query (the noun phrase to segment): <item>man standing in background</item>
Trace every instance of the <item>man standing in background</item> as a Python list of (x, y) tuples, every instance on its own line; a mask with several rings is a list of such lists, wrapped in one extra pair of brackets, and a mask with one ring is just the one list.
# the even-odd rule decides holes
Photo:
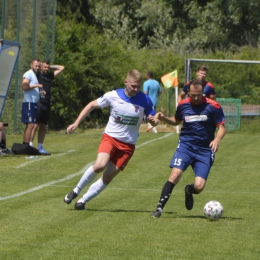
[[(58, 65), (50, 65), (50, 61), (43, 61), (41, 64), (41, 70), (38, 74), (38, 80), (41, 85), (42, 83), (42, 90), (40, 94), (40, 99), (38, 103), (38, 107), (36, 115), (36, 121), (37, 125), (36, 125), (34, 130), (32, 133), (30, 140), (30, 145), (33, 145), (33, 141), (36, 130), (39, 124), (38, 139), (38, 149), (40, 153), (44, 155), (48, 155), (49, 153), (43, 148), (43, 144), (45, 137), (47, 129), (47, 125), (50, 117), (51, 109), (51, 92), (52, 82), (58, 74), (59, 74), (64, 70), (64, 66)], [(54, 71), (50, 70), (54, 68)]]
[[(203, 95), (203, 96), (216, 100), (216, 96), (215, 89), (213, 84), (205, 80), (206, 77), (208, 73), (208, 67), (204, 65), (203, 65), (199, 67), (196, 73), (198, 79), (199, 79), (202, 81), (204, 90)], [(183, 100), (188, 93), (188, 88), (190, 84), (190, 82), (187, 82), (184, 86), (178, 97), (178, 103)]]
[(36, 121), (37, 103), (39, 99), (39, 88), (42, 88), (42, 85), (38, 83), (37, 75), (39, 71), (40, 67), (40, 60), (38, 59), (33, 59), (30, 65), (31, 69), (24, 73), (23, 78), (22, 85), (23, 93), (24, 91), (24, 96), (22, 104), (22, 121), (26, 126), (24, 133), (23, 140), (23, 144), (29, 144), (31, 136), (32, 133), (36, 125)]
[[(162, 92), (159, 82), (154, 79), (153, 78), (153, 74), (151, 71), (147, 71), (146, 74), (146, 78), (148, 79), (144, 82), (143, 87), (143, 91), (145, 94), (149, 96), (152, 101), (154, 108), (155, 111), (158, 101), (158, 97)], [(156, 133), (157, 133), (157, 131), (156, 127), (152, 127), (151, 125), (148, 121), (148, 131), (152, 128), (153, 132)]]

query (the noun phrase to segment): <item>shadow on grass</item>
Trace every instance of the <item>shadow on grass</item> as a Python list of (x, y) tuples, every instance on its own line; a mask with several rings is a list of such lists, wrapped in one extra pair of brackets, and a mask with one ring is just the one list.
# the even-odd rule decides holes
[[(198, 218), (205, 219), (205, 216), (201, 215), (196, 215), (186, 216), (180, 215), (182, 216), (176, 216), (176, 218), (195, 218), (193, 219)], [(238, 218), (232, 217), (222, 216), (221, 219), (230, 220), (242, 220), (242, 218)]]
[[(123, 213), (147, 213), (149, 216), (152, 212), (153, 211), (139, 210), (133, 210), (115, 209), (109, 209), (111, 210), (105, 209), (95, 209), (88, 208), (82, 212), (102, 212)], [(205, 216), (201, 215), (188, 215), (190, 216), (184, 215), (179, 215), (175, 212), (163, 212), (163, 215), (161, 215), (165, 218), (176, 218), (182, 219), (180, 218), (186, 219), (184, 218), (191, 219), (205, 219)], [(232, 217), (224, 216), (220, 218), (222, 219), (229, 220), (242, 220), (242, 218), (238, 218)], [(74, 209), (69, 209), (74, 211), (76, 210)]]

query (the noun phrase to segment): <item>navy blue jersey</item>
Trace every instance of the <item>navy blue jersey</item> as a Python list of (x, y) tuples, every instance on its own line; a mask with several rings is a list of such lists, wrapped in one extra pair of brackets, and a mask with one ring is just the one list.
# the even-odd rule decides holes
[(183, 124), (180, 135), (180, 142), (189, 142), (200, 146), (209, 147), (210, 142), (213, 141), (215, 132), (217, 126), (225, 123), (225, 117), (222, 109), (219, 103), (211, 99), (204, 97), (202, 99), (202, 103), (198, 105), (193, 105), (192, 106), (190, 96), (179, 103), (176, 111), (175, 116), (176, 121), (183, 121)]

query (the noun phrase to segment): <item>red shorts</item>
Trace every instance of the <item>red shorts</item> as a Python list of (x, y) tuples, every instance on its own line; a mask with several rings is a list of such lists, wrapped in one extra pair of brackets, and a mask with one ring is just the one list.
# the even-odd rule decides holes
[(107, 153), (110, 155), (110, 159), (122, 172), (126, 166), (128, 162), (131, 158), (134, 153), (135, 147), (136, 146), (132, 144), (128, 144), (117, 140), (104, 133), (102, 136), (102, 138), (101, 142), (99, 146), (98, 153)]

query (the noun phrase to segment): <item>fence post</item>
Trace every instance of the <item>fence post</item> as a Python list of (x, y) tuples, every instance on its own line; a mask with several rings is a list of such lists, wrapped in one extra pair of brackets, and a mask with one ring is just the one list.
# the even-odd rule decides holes
[(172, 99), (171, 101), (172, 93), (172, 87), (168, 88), (168, 117), (170, 117), (171, 113), (171, 107)]
[[(19, 56), (18, 59), (15, 70), (15, 86), (14, 97), (14, 117), (13, 132), (16, 133), (18, 129), (17, 128), (17, 115), (18, 99), (18, 95), (19, 91), (18, 90), (19, 72), (19, 65), (18, 67)], [(17, 26), (16, 37), (16, 41), (19, 42), (20, 40), (20, 10), (21, 12), (20, 4), (20, 0), (17, 0)]]
[(2, 0), (2, 12), (1, 17), (2, 15), (1, 20), (1, 38), (4, 39), (4, 34), (5, 20), (5, 0)]
[(33, 5), (33, 12), (32, 27), (32, 54), (31, 52), (32, 56), (31, 58), (34, 59), (35, 57), (35, 48), (36, 32), (36, 0), (34, 0)]

